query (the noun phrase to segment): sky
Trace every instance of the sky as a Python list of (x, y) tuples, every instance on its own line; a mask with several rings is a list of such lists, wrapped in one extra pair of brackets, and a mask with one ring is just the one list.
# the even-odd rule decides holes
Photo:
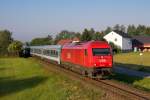
[(2, 30), (6, 29), (12, 32), (13, 34), (14, 39), (20, 40), (23, 41), (29, 41), (34, 38), (39, 37), (43, 37), (48, 35), (54, 35), (62, 30), (66, 30), (78, 32), (82, 32), (85, 28), (93, 28), (97, 31), (99, 31), (103, 30), (108, 26), (113, 26), (116, 24), (121, 24), (126, 25), (133, 24), (137, 25), (139, 24), (146, 25), (150, 26), (150, 0), (0, 0), (0, 30)]

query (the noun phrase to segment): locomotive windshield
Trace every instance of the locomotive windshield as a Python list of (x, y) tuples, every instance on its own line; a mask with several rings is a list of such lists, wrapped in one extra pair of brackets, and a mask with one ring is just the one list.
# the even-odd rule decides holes
[(109, 48), (93, 48), (92, 51), (93, 52), (93, 56), (105, 55), (109, 55), (111, 53)]

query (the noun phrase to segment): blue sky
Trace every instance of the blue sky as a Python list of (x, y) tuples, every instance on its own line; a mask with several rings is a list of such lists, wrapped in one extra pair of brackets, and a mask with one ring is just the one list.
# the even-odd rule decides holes
[(81, 32), (84, 28), (93, 28), (98, 31), (104, 30), (107, 26), (112, 26), (116, 24), (122, 24), (126, 25), (133, 24), (137, 25), (140, 24), (149, 25), (150, 23), (150, 12), (149, 14), (150, 8), (150, 0), (1, 0), (0, 3), (0, 29), (7, 29), (13, 32), (13, 37), (20, 40), (25, 41), (31, 40), (32, 38), (37, 37), (45, 36), (49, 33), (53, 34), (56, 33), (60, 32), (62, 30), (66, 29), (70, 31), (77, 31)]

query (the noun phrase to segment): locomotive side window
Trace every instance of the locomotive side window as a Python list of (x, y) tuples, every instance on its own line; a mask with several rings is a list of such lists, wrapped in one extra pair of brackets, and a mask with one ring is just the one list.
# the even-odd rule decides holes
[(105, 55), (109, 55), (110, 53), (110, 49), (108, 48), (93, 48), (92, 51), (93, 52), (93, 56)]

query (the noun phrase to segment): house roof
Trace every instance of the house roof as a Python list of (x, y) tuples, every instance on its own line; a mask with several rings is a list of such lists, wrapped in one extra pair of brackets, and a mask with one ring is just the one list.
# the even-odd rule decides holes
[(67, 43), (71, 43), (73, 41), (70, 39), (63, 39), (59, 41), (58, 41), (57, 45), (63, 45)]
[(70, 43), (76, 41), (74, 42), (79, 42), (81, 40), (77, 37), (72, 38), (74, 39), (61, 39), (60, 42), (59, 40), (57, 44), (59, 45), (63, 45), (67, 43)]
[(131, 38), (131, 36), (124, 32), (116, 30), (113, 31), (125, 38)]
[(75, 37), (74, 36), (73, 41), (79, 41), (81, 40), (77, 37)]
[(131, 37), (134, 39), (132, 40), (136, 40), (144, 44), (150, 44), (150, 36), (147, 36), (142, 35), (138, 36), (135, 36)]

